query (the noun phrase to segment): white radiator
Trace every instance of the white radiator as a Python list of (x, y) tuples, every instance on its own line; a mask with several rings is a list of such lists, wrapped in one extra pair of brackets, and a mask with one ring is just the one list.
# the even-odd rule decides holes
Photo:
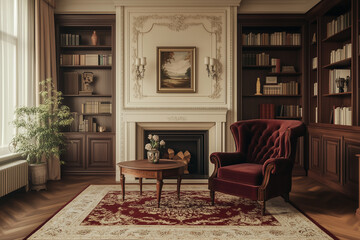
[(9, 163), (2, 165), (0, 165), (0, 197), (1, 197), (13, 191), (25, 186), (27, 192), (28, 188), (28, 164), (26, 160), (17, 160), (17, 161)]

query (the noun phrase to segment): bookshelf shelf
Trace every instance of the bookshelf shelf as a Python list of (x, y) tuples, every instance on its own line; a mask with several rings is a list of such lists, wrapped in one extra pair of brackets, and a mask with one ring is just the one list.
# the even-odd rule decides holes
[(61, 49), (64, 50), (72, 50), (70, 51), (77, 50), (110, 50), (108, 51), (112, 50), (112, 46), (102, 45), (95, 45), (97, 46), (89, 45), (75, 45), (73, 46), (61, 46)]
[(112, 116), (112, 114), (110, 113), (81, 113), (81, 115), (88, 116)]
[(344, 92), (342, 93), (338, 93), (328, 94), (324, 94), (321, 96), (328, 97), (336, 97), (347, 96), (351, 96), (352, 92)]
[[(115, 15), (108, 14), (104, 15), (100, 14), (56, 14), (55, 19), (58, 79), (58, 89), (64, 93), (62, 103), (68, 106), (75, 120), (69, 129), (64, 129), (64, 134), (68, 148), (60, 158), (66, 162), (63, 169), (65, 174), (81, 175), (86, 174), (104, 174), (113, 175), (115, 171), (114, 159), (115, 155), (116, 110), (115, 93), (116, 86), (115, 75), (115, 55), (114, 49), (115, 37)], [(97, 35), (97, 45), (91, 45), (91, 38), (95, 30)], [(69, 43), (68, 36), (72, 35), (71, 45), (64, 46), (64, 36), (67, 39), (65, 43)], [(84, 81), (85, 78), (95, 80), (90, 82), (90, 89)], [(79, 91), (92, 92), (92, 95), (79, 94)], [(81, 64), (89, 63), (89, 65), (73, 65), (71, 64)], [(73, 36), (75, 37), (75, 46)]]
[(279, 116), (275, 116), (276, 119), (288, 119), (301, 120), (301, 117), (293, 117)]
[(90, 97), (95, 98), (108, 97), (112, 97), (112, 95), (99, 95), (101, 94), (95, 95), (97, 94), (93, 95), (84, 95), (68, 94), (64, 94), (61, 96), (69, 98), (72, 97), (81, 97), (85, 98)]
[(349, 27), (337, 33), (322, 40), (324, 42), (342, 42), (350, 38), (351, 36), (351, 27)]
[(243, 65), (243, 68), (254, 69), (266, 69), (276, 67), (273, 65)]
[(242, 46), (244, 50), (297, 50), (301, 49), (301, 45), (244, 45)]
[(290, 72), (284, 72), (276, 73), (270, 72), (266, 74), (269, 76), (280, 76), (278, 77), (285, 76), (299, 76), (303, 74), (300, 72), (294, 72), (296, 73)]
[(110, 65), (60, 65), (60, 68), (66, 68), (83, 69), (110, 69), (113, 67)]
[(347, 59), (342, 60), (334, 63), (323, 66), (324, 69), (333, 69), (342, 67), (346, 67), (350, 68), (351, 66), (351, 58), (347, 58)]

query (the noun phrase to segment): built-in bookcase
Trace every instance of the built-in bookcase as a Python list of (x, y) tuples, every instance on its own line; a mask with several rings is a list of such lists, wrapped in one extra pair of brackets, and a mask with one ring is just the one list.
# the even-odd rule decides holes
[(318, 81), (318, 72), (319, 67), (318, 48), (319, 41), (318, 35), (319, 37), (318, 26), (318, 22), (316, 18), (311, 20), (309, 24), (308, 47), (309, 45), (309, 57), (310, 59), (308, 68), (309, 70), (309, 108), (308, 107), (309, 115), (309, 123), (319, 123), (319, 118), (318, 114), (319, 110), (318, 105), (318, 99), (320, 92)]
[[(61, 159), (65, 161), (64, 172), (74, 174), (113, 174), (115, 170), (114, 156), (115, 142), (115, 51), (115, 15), (55, 15), (56, 27), (57, 66), (58, 74), (58, 89), (63, 92), (64, 104), (69, 106), (75, 120), (71, 127), (64, 131), (67, 138), (67, 149)], [(89, 88), (84, 87), (82, 78), (91, 78), (92, 82)], [(95, 46), (92, 41), (93, 34), (98, 38)]]
[[(304, 16), (298, 15), (258, 15), (238, 14), (238, 32), (239, 36), (238, 41), (239, 61), (238, 72), (238, 119), (242, 120), (264, 118), (287, 119), (295, 119), (305, 121), (306, 117), (306, 103), (304, 95), (305, 91), (304, 79), (307, 74), (304, 59), (306, 49), (304, 42), (306, 23)], [(303, 138), (299, 142), (294, 172), (295, 176), (305, 174), (304, 168), (303, 147)], [(257, 83), (258, 78), (260, 79), (260, 87)], [(259, 91), (259, 86), (261, 95), (257, 94)]]
[[(309, 21), (308, 26), (309, 65), (312, 66), (312, 60), (316, 55), (318, 59), (318, 69), (309, 68), (309, 111), (308, 140), (308, 175), (322, 182), (335, 189), (343, 192), (354, 198), (357, 197), (358, 187), (358, 162), (356, 154), (360, 153), (359, 98), (359, 28), (359, 0), (324, 0), (308, 12), (307, 16)], [(346, 79), (348, 75), (350, 80), (348, 85), (341, 92), (336, 84), (335, 79)], [(316, 46), (312, 44), (312, 35), (317, 31), (317, 42)], [(318, 94), (315, 98), (313, 85), (317, 80), (318, 86)], [(318, 122), (315, 116), (317, 106)]]
[[(303, 62), (304, 42), (303, 38), (304, 24), (304, 20), (296, 22), (293, 18), (289, 22), (280, 20), (273, 16), (264, 15), (264, 16), (239, 15), (239, 28), (241, 35), (239, 49), (242, 57), (241, 62), (241, 74), (239, 75), (240, 91), (238, 96), (240, 96), (239, 107), (239, 119), (273, 118), (290, 119), (302, 119), (303, 113), (303, 85), (304, 69)], [(260, 78), (260, 91), (261, 95), (257, 94), (257, 78)]]

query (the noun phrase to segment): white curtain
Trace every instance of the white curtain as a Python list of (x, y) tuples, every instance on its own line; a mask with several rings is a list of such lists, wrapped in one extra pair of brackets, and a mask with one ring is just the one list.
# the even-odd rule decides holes
[(8, 146), (15, 132), (15, 128), (10, 124), (14, 118), (14, 112), (17, 106), (30, 106), (35, 104), (35, 92), (36, 86), (34, 72), (34, 0), (0, 0), (0, 156), (8, 154), (9, 152)]

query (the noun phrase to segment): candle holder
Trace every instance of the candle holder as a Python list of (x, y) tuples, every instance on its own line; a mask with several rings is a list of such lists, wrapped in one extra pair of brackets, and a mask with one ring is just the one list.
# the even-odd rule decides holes
[(146, 57), (142, 57), (140, 58), (136, 58), (135, 63), (136, 68), (135, 70), (136, 78), (139, 80), (144, 78), (145, 69), (146, 63)]
[(206, 71), (208, 72), (208, 77), (211, 77), (212, 79), (216, 79), (218, 74), (216, 68), (216, 60), (215, 58), (205, 57), (204, 59), (204, 63), (206, 67)]

